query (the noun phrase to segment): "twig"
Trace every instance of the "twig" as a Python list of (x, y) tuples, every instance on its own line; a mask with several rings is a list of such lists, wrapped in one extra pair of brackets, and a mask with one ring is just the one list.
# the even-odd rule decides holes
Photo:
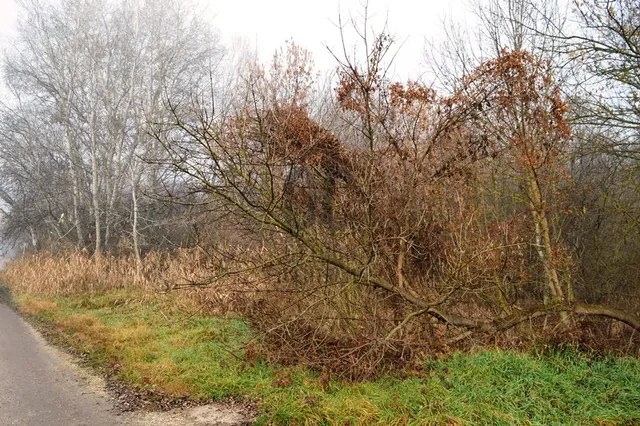
[(409, 314), (404, 320), (388, 333), (384, 340), (389, 341), (392, 336), (396, 333), (403, 327), (413, 318), (417, 316), (421, 315), (425, 313), (430, 309), (428, 308), (424, 308), (426, 309), (421, 309), (417, 311), (415, 311)]

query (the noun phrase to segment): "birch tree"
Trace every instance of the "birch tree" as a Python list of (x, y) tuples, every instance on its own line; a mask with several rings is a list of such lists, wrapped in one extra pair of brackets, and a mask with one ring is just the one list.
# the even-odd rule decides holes
[[(21, 116), (25, 122), (38, 122), (49, 129), (44, 134), (45, 141), (62, 135), (62, 148), (54, 141), (42, 143), (64, 160), (64, 167), (51, 173), (64, 173), (70, 185), (57, 188), (59, 194), (70, 193), (70, 203), (58, 196), (56, 215), (65, 217), (63, 236), (81, 247), (89, 247), (98, 255), (106, 248), (114, 247), (121, 239), (132, 237), (134, 250), (139, 256), (142, 216), (139, 208), (142, 183), (154, 181), (144, 177), (152, 168), (143, 161), (158, 151), (155, 140), (148, 135), (148, 124), (162, 119), (167, 103), (178, 103), (210, 86), (223, 52), (213, 30), (182, 3), (169, 2), (119, 1), (104, 2), (92, 0), (51, 2), (31, 0), (21, 3), (22, 15), (15, 49), (5, 57), (5, 76), (15, 100), (4, 104), (5, 115)], [(16, 129), (12, 129), (10, 121), (5, 123), (5, 144), (15, 143)], [(36, 137), (36, 133), (27, 134), (20, 130), (24, 143)], [(32, 184), (33, 197), (45, 189)], [(8, 155), (2, 160), (11, 164), (12, 158)], [(15, 177), (27, 181), (29, 176)], [(31, 115), (36, 108), (40, 115)]]

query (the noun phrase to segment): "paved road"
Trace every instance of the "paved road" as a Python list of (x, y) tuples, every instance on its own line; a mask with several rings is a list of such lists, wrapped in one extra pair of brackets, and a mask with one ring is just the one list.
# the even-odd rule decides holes
[(0, 425), (40, 426), (117, 425), (128, 424), (125, 418), (116, 414), (112, 409), (113, 405), (106, 394), (98, 389), (94, 389), (86, 382), (87, 378), (79, 375), (59, 353), (44, 343), (41, 337), (14, 312), (0, 300)]

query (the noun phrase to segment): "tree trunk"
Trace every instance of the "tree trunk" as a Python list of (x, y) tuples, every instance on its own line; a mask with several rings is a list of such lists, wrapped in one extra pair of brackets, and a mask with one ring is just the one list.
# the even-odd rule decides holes
[(79, 206), (81, 197), (79, 180), (76, 163), (80, 158), (74, 143), (71, 128), (71, 119), (70, 115), (71, 107), (71, 101), (63, 96), (61, 107), (64, 115), (65, 137), (65, 147), (69, 163), (69, 173), (71, 178), (72, 188), (73, 220), (74, 226), (76, 230), (77, 242), (78, 246), (83, 247), (85, 244), (82, 222), (80, 216), (80, 210)]
[(140, 249), (138, 227), (138, 218), (139, 214), (137, 193), (136, 189), (139, 181), (139, 179), (132, 179), (132, 193), (133, 212), (132, 231), (132, 235), (134, 252), (136, 260), (136, 271), (137, 275), (140, 274), (142, 263)]
[(527, 171), (527, 189), (529, 200), (529, 207), (533, 218), (535, 229), (535, 247), (544, 269), (552, 301), (557, 302), (564, 301), (565, 297), (560, 283), (557, 269), (555, 265), (555, 258), (551, 238), (551, 233), (545, 205), (535, 171), (530, 167)]
[(94, 255), (98, 258), (101, 254), (102, 245), (101, 234), (101, 229), (99, 193), (99, 173), (97, 161), (97, 148), (96, 123), (96, 114), (95, 107), (91, 115), (91, 124), (92, 128), (91, 133), (91, 146), (92, 182), (91, 191), (94, 217), (95, 235), (95, 244)]

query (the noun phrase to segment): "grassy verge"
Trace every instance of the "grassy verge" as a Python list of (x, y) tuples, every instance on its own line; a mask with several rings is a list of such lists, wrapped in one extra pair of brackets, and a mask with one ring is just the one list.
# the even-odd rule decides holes
[(353, 384), (329, 380), (302, 367), (280, 368), (264, 361), (259, 347), (252, 344), (253, 332), (245, 322), (237, 319), (214, 318), (186, 313), (178, 297), (126, 291), (112, 291), (90, 296), (54, 297), (18, 296), (15, 300), (22, 311), (49, 325), (62, 342), (87, 355), (91, 364), (115, 369), (117, 378), (140, 389), (153, 388), (177, 397), (187, 396), (198, 399), (218, 399), (241, 396), (257, 400), (260, 413), (258, 424), (381, 425), (425, 425), (429, 424), (492, 425), (627, 425), (640, 424), (640, 360), (628, 358), (595, 358), (568, 350), (541, 355), (496, 351), (485, 351), (472, 354), (455, 354), (446, 359), (429, 361), (412, 377), (385, 377), (376, 381)]

